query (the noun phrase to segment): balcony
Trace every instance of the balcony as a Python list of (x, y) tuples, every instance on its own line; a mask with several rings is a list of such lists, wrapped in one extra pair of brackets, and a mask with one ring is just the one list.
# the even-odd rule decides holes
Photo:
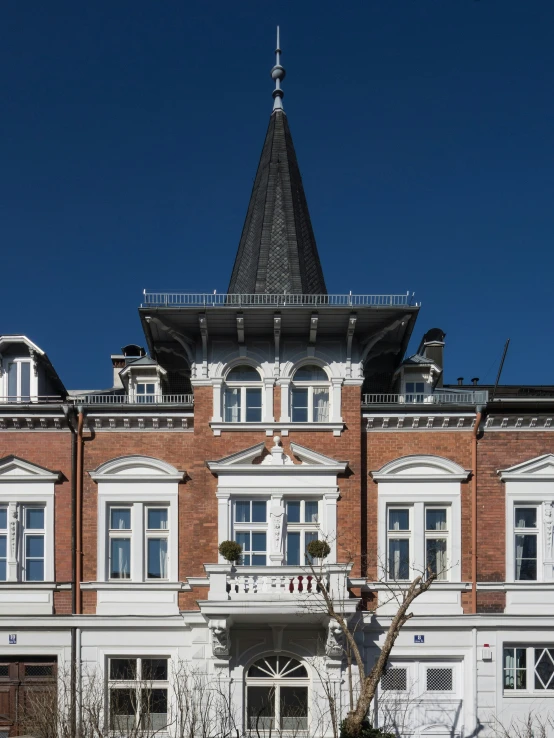
[(192, 407), (194, 403), (193, 394), (183, 394), (145, 395), (139, 396), (113, 393), (111, 394), (98, 394), (74, 396), (70, 399), (77, 405), (112, 406), (143, 406), (160, 405), (185, 406)]
[(371, 306), (382, 307), (415, 306), (411, 293), (386, 295), (354, 295), (350, 293), (345, 295), (287, 294), (234, 294), (171, 292), (157, 292), (144, 290), (141, 308), (158, 307), (166, 308), (191, 307), (258, 307), (262, 306), (271, 307), (342, 307)]
[(438, 392), (429, 395), (421, 394), (391, 394), (387, 393), (369, 394), (362, 395), (362, 406), (382, 406), (396, 405), (422, 407), (431, 405), (436, 406), (473, 406), (481, 404), (486, 404), (488, 400), (488, 391), (484, 390), (469, 392)]
[[(207, 602), (201, 603), (201, 610), (256, 614), (267, 613), (292, 613), (307, 612), (321, 615), (325, 608), (324, 603), (316, 577), (308, 567), (292, 566), (245, 566), (233, 567), (227, 564), (206, 565), (205, 569), (208, 575), (209, 587)], [(348, 589), (349, 583), (348, 575), (353, 564), (326, 564), (322, 568), (316, 567), (317, 576), (321, 578), (335, 602), (340, 602), (341, 609), (355, 610), (358, 600), (350, 597)]]

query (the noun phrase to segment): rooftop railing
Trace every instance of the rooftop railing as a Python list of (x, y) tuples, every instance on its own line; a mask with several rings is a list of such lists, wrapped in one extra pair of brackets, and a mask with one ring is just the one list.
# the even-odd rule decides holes
[(95, 395), (90, 395), (74, 396), (70, 399), (76, 404), (109, 406), (118, 405), (178, 405), (193, 406), (193, 394), (155, 395), (138, 396), (122, 394), (101, 394)]
[(37, 395), (33, 396), (0, 396), (0, 404), (14, 404), (18, 405), (33, 404), (59, 404), (63, 402), (62, 396), (46, 396)]
[(418, 406), (433, 405), (470, 405), (485, 404), (488, 399), (488, 391), (482, 390), (478, 391), (461, 393), (452, 393), (442, 392), (428, 395), (422, 394), (390, 394), (386, 393), (370, 394), (364, 394), (362, 397), (362, 406), (387, 405), (395, 404), (400, 405)]
[(386, 295), (322, 294), (236, 294), (169, 292), (155, 292), (144, 290), (141, 307), (237, 307), (264, 306), (273, 307), (302, 306), (316, 307), (337, 306), (347, 307), (354, 306), (372, 306), (383, 307), (410, 306), (415, 305), (413, 294)]

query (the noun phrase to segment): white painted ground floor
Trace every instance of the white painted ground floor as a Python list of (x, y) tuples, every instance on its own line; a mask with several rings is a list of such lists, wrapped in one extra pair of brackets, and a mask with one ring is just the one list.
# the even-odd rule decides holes
[[(0, 737), (14, 735), (21, 721), (12, 703), (25, 684), (38, 686), (54, 675), (61, 693), (71, 694), (71, 684), (82, 684), (76, 695), (80, 714), (100, 708), (119, 731), (124, 724), (137, 726), (148, 711), (148, 727), (154, 731), (168, 723), (167, 733), (181, 733), (184, 721), (200, 720), (213, 736), (239, 730), (239, 734), (272, 728), (272, 733), (333, 736), (330, 697), (343, 715), (350, 703), (348, 669), (323, 621), (307, 622), (302, 617), (251, 623), (208, 623), (200, 613), (183, 613), (178, 616), (155, 618), (149, 616), (7, 617), (0, 618)], [(398, 639), (376, 703), (378, 724), (403, 736), (491, 736), (532, 714), (544, 723), (554, 716), (554, 616), (459, 616), (415, 617), (404, 627)], [(375, 621), (368, 616), (357, 634), (369, 669), (374, 662), (387, 620)], [(554, 736), (554, 726), (545, 733)]]

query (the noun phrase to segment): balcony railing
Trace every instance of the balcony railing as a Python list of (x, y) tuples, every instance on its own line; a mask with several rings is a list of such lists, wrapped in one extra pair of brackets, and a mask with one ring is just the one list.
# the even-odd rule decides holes
[(209, 577), (210, 585), (208, 599), (213, 600), (227, 600), (256, 598), (261, 599), (305, 597), (320, 594), (320, 588), (316, 579), (320, 578), (326, 588), (334, 598), (345, 598), (348, 588), (348, 574), (352, 565), (338, 564), (326, 564), (321, 571), (316, 567), (316, 576), (308, 567), (292, 566), (282, 566), (232, 567), (228, 565), (204, 565)]
[(143, 406), (156, 405), (179, 405), (192, 406), (194, 402), (192, 394), (158, 395), (148, 395), (140, 396), (120, 394), (101, 394), (97, 395), (91, 395), (73, 396), (72, 399), (75, 404), (92, 405), (107, 405), (111, 406), (116, 405), (139, 405)]
[(34, 396), (4, 396), (0, 397), (0, 404), (13, 404), (17, 405), (34, 404), (60, 404), (64, 401), (61, 396), (44, 396), (36, 395)]
[(144, 290), (141, 307), (253, 307), (264, 306), (273, 307), (302, 306), (316, 307), (337, 306), (341, 307), (362, 306), (391, 307), (416, 305), (413, 301), (414, 295), (409, 293), (393, 295), (372, 295), (336, 294), (332, 295), (300, 294), (236, 294), (169, 292), (156, 292)]
[(362, 406), (387, 405), (393, 404), (413, 406), (438, 405), (470, 405), (485, 404), (488, 399), (488, 390), (479, 391), (460, 393), (452, 393), (442, 392), (428, 395), (422, 394), (391, 394), (387, 393), (369, 394), (362, 395)]

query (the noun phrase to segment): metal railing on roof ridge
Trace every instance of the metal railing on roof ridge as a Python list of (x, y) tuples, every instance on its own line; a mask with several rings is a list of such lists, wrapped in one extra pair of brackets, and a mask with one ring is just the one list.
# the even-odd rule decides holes
[(71, 399), (75, 405), (139, 405), (143, 406), (160, 404), (165, 405), (185, 405), (192, 406), (194, 402), (193, 394), (165, 395), (143, 395), (141, 396), (121, 394), (90, 394), (92, 395), (73, 396)]
[(400, 404), (409, 406), (434, 405), (470, 405), (485, 404), (488, 399), (488, 391), (482, 390), (480, 391), (466, 392), (462, 393), (440, 392), (428, 395), (422, 394), (393, 394), (387, 393), (365, 394), (362, 397), (362, 406)]
[(144, 290), (141, 307), (232, 307), (267, 306), (273, 307), (304, 306), (314, 307), (339, 306), (347, 307), (354, 306), (415, 306), (414, 294), (380, 295), (330, 294), (245, 294), (166, 292), (157, 292)]
[(49, 395), (38, 395), (24, 396), (18, 395), (20, 396), (0, 396), (0, 404), (12, 404), (16, 405), (35, 404), (60, 404), (64, 401), (61, 396)]

